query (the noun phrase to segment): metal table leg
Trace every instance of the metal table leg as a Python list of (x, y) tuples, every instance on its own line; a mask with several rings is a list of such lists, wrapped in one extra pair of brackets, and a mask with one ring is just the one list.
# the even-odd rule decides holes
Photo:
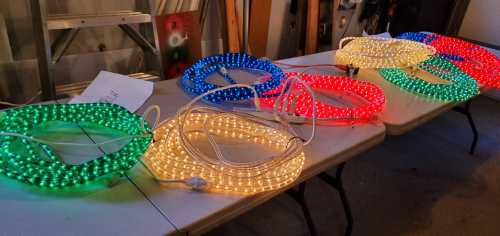
[(464, 107), (460, 107), (458, 106), (453, 108), (453, 111), (455, 111), (464, 115), (467, 117), (468, 121), (473, 133), (473, 139), (472, 143), (470, 147), (469, 154), (473, 155), (474, 154), (478, 139), (478, 132), (471, 114), (470, 109), (471, 100), (469, 100), (465, 103)]
[(299, 184), (299, 188), (298, 190), (290, 189), (285, 192), (294, 199), (301, 207), (308, 227), (309, 231), (312, 236), (316, 236), (317, 234), (316, 228), (312, 219), (309, 208), (308, 209), (307, 203), (305, 197), (305, 190), (306, 184), (307, 183), (303, 182)]
[(320, 178), (331, 186), (337, 190), (340, 196), (344, 210), (345, 215), (346, 217), (347, 223), (344, 236), (345, 235), (347, 236), (351, 235), (353, 226), (353, 219), (349, 202), (343, 186), (342, 179), (342, 175), (345, 164), (345, 162), (342, 162), (337, 168), (335, 177), (332, 176), (325, 172), (324, 172), (317, 176)]
[[(340, 197), (343, 205), (344, 211), (346, 217), (347, 223), (344, 236), (348, 236), (351, 235), (353, 226), (353, 219), (349, 202), (342, 183), (342, 175), (345, 164), (343, 161), (337, 168), (335, 177), (330, 175), (324, 172), (317, 176), (326, 182), (338, 191)], [(311, 235), (317, 235), (317, 231), (312, 219), (310, 212), (305, 199), (305, 191), (306, 183), (304, 182), (299, 185), (298, 191), (293, 189), (288, 190), (286, 193), (292, 197), (302, 208), (303, 213)]]

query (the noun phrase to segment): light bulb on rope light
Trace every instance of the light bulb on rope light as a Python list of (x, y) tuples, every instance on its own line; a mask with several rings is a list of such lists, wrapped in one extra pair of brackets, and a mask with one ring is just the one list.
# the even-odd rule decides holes
[[(161, 123), (155, 131), (155, 141), (145, 155), (145, 162), (158, 181), (168, 183), (182, 183), (194, 189), (211, 192), (245, 194), (252, 194), (281, 188), (295, 181), (301, 173), (305, 158), (302, 146), (309, 143), (314, 136), (314, 127), (310, 139), (305, 142), (286, 129), (287, 127), (276, 128), (268, 121), (242, 113), (225, 112), (219, 109), (211, 107), (192, 107), (196, 102), (206, 96), (226, 89), (247, 88), (254, 94), (258, 94), (253, 87), (248, 85), (234, 84), (201, 94), (177, 112), (176, 116)], [(280, 153), (263, 159), (246, 162), (237, 162), (229, 160), (222, 152), (216, 138), (236, 140), (246, 143), (259, 145)], [(192, 141), (208, 141), (215, 157), (207, 155), (194, 145)], [(255, 108), (260, 111), (260, 104), (258, 99), (254, 97)]]
[[(339, 48), (336, 52), (336, 56), (337, 62), (344, 64), (351, 64), (356, 67), (363, 68), (383, 68), (406, 67), (415, 65), (427, 59), (436, 53), (433, 47), (417, 42), (401, 39), (392, 39), (376, 37), (346, 37), (341, 40), (339, 44)], [(348, 41), (351, 41), (345, 45), (343, 44)]]

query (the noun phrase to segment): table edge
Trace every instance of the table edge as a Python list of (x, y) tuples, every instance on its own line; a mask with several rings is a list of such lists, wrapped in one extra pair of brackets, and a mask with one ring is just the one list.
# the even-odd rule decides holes
[(385, 128), (380, 134), (375, 135), (371, 138), (343, 151), (336, 155), (337, 158), (328, 158), (310, 167), (311, 171), (300, 176), (294, 183), (276, 191), (269, 192), (253, 196), (247, 197), (225, 208), (214, 214), (205, 217), (182, 228), (179, 228), (179, 231), (190, 235), (201, 235), (253, 209), (261, 204), (295, 186), (300, 183), (305, 181), (341, 163), (353, 158), (355, 156), (370, 149), (384, 141), (386, 134)]

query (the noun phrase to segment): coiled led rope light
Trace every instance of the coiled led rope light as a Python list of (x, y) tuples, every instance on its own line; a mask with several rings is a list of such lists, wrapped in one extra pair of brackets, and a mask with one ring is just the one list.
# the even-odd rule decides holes
[[(135, 164), (147, 148), (152, 138), (151, 129), (142, 118), (117, 105), (104, 103), (94, 104), (63, 104), (33, 105), (7, 110), (0, 114), (0, 174), (22, 182), (42, 187), (55, 188), (82, 184), (103, 177), (109, 177), (115, 175), (121, 175)], [(50, 145), (96, 146), (95, 144), (75, 144), (47, 141), (33, 136), (32, 129), (51, 121), (60, 121), (77, 123), (91, 123), (124, 132), (127, 136), (105, 142), (100, 145), (112, 142), (130, 140), (124, 147), (117, 151), (79, 165), (65, 164), (52, 149)], [(41, 150), (34, 148), (39, 146)]]
[[(313, 135), (304, 144), (302, 140), (283, 128), (274, 128), (266, 121), (250, 115), (224, 112), (216, 108), (202, 107), (191, 107), (194, 103), (210, 93), (216, 93), (220, 90), (242, 87), (255, 91), (251, 86), (235, 84), (202, 94), (179, 110), (176, 116), (162, 123), (155, 131), (155, 141), (145, 155), (145, 161), (148, 167), (160, 182), (173, 183), (183, 183), (197, 190), (202, 190), (211, 192), (245, 194), (251, 194), (281, 188), (291, 183), (300, 175), (305, 159), (302, 145), (307, 145), (315, 134), (313, 126)], [(216, 137), (260, 145), (281, 153), (264, 159), (242, 163), (229, 160), (224, 156), (217, 143)], [(203, 153), (198, 147), (191, 143), (197, 140), (208, 140), (216, 157), (212, 158)], [(259, 110), (259, 101), (255, 99), (255, 107)]]
[(396, 85), (408, 91), (428, 96), (437, 99), (448, 101), (464, 101), (480, 93), (479, 92), (477, 84), (474, 80), (451, 63), (444, 59), (438, 56), (435, 56), (423, 62), (418, 64), (418, 69), (426, 71), (442, 79), (450, 82), (450, 84), (444, 84), (432, 83), (410, 74), (399, 68), (389, 68), (379, 69), (379, 73), (387, 80)]
[(428, 32), (405, 32), (395, 37), (398, 39), (402, 39), (414, 41), (426, 44), (428, 45), (430, 42), (436, 38), (435, 36)]
[(411, 40), (422, 42), (434, 47), (440, 55), (454, 64), (481, 84), (489, 87), (500, 88), (500, 60), (497, 56), (480, 46), (456, 38), (448, 37), (433, 33), (410, 32), (400, 35), (399, 37)]
[[(270, 78), (265, 81), (256, 81), (252, 86), (256, 91), (259, 96), (269, 90), (279, 86), (282, 81), (285, 77), (283, 71), (278, 67), (267, 60), (262, 60), (246, 54), (238, 53), (226, 53), (228, 54), (218, 55), (203, 58), (187, 69), (185, 71), (180, 81), (180, 85), (185, 92), (193, 96), (197, 96), (213, 89), (223, 87), (220, 85), (214, 84), (207, 81), (208, 77), (213, 73), (220, 73), (229, 84), (237, 83), (229, 76), (228, 70), (232, 69), (251, 70), (265, 72), (270, 74)], [(211, 94), (204, 98), (205, 101), (216, 103), (227, 101), (237, 101), (249, 99), (253, 96), (251, 90), (245, 87), (235, 87), (227, 90), (221, 90), (216, 93)]]
[[(319, 100), (316, 101), (317, 117), (320, 120), (349, 120), (353, 122), (365, 122), (371, 119), (374, 114), (382, 111), (385, 103), (385, 97), (382, 89), (375, 85), (368, 82), (358, 81), (346, 76), (315, 75), (292, 72), (287, 72), (286, 77), (297, 77), (308, 84), (310, 88), (320, 90), (347, 92), (359, 96), (365, 100), (364, 104), (353, 108), (341, 107), (327, 104)], [(300, 84), (294, 84), (292, 88), (288, 88), (289, 93), (282, 100), (276, 97), (260, 98), (263, 107), (272, 108), (279, 105), (278, 110), (309, 118), (313, 117), (312, 103), (313, 105), (313, 97), (304, 89), (304, 85)], [(284, 84), (279, 87), (267, 93), (279, 93), (283, 88)], [(278, 99), (281, 102), (277, 103)]]
[[(384, 68), (405, 67), (417, 64), (427, 59), (435, 53), (435, 49), (424, 44), (408, 40), (398, 39), (392, 39), (373, 37), (346, 37), (341, 40), (339, 44), (339, 50), (336, 51), (336, 56), (337, 62), (344, 64), (351, 64), (356, 67), (363, 68)], [(348, 44), (344, 46), (344, 42), (351, 40)]]

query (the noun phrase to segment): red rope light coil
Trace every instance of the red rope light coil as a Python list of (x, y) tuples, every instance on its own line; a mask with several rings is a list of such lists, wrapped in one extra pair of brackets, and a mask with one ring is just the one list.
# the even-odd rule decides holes
[(485, 86), (491, 87), (500, 88), (500, 59), (483, 47), (455, 38), (448, 37), (436, 34), (436, 38), (430, 42), (430, 45), (436, 48), (439, 53), (443, 55), (454, 55), (459, 57), (457, 58), (447, 58), (463, 71), (473, 78), (479, 83)]
[[(311, 88), (317, 91), (324, 91), (328, 92), (335, 91), (347, 93), (356, 95), (364, 100), (363, 104), (353, 107), (345, 107), (337, 106), (323, 102), (321, 99), (316, 99), (317, 118), (323, 120), (351, 120), (357, 122), (365, 122), (370, 121), (374, 114), (382, 111), (385, 103), (385, 96), (382, 89), (372, 83), (356, 80), (346, 76), (316, 75), (292, 72), (285, 73), (287, 77), (294, 76), (299, 76), (301, 80), (306, 81)], [(280, 100), (279, 110), (281, 111), (285, 103), (286, 105), (285, 112), (309, 118), (313, 116), (312, 104), (313, 98), (306, 90), (302, 84), (296, 83), (291, 89), (295, 90)], [(273, 108), (278, 96), (263, 96), (260, 100), (263, 107)], [(265, 95), (277, 94), (282, 90), (283, 84), (278, 87), (269, 91)]]

